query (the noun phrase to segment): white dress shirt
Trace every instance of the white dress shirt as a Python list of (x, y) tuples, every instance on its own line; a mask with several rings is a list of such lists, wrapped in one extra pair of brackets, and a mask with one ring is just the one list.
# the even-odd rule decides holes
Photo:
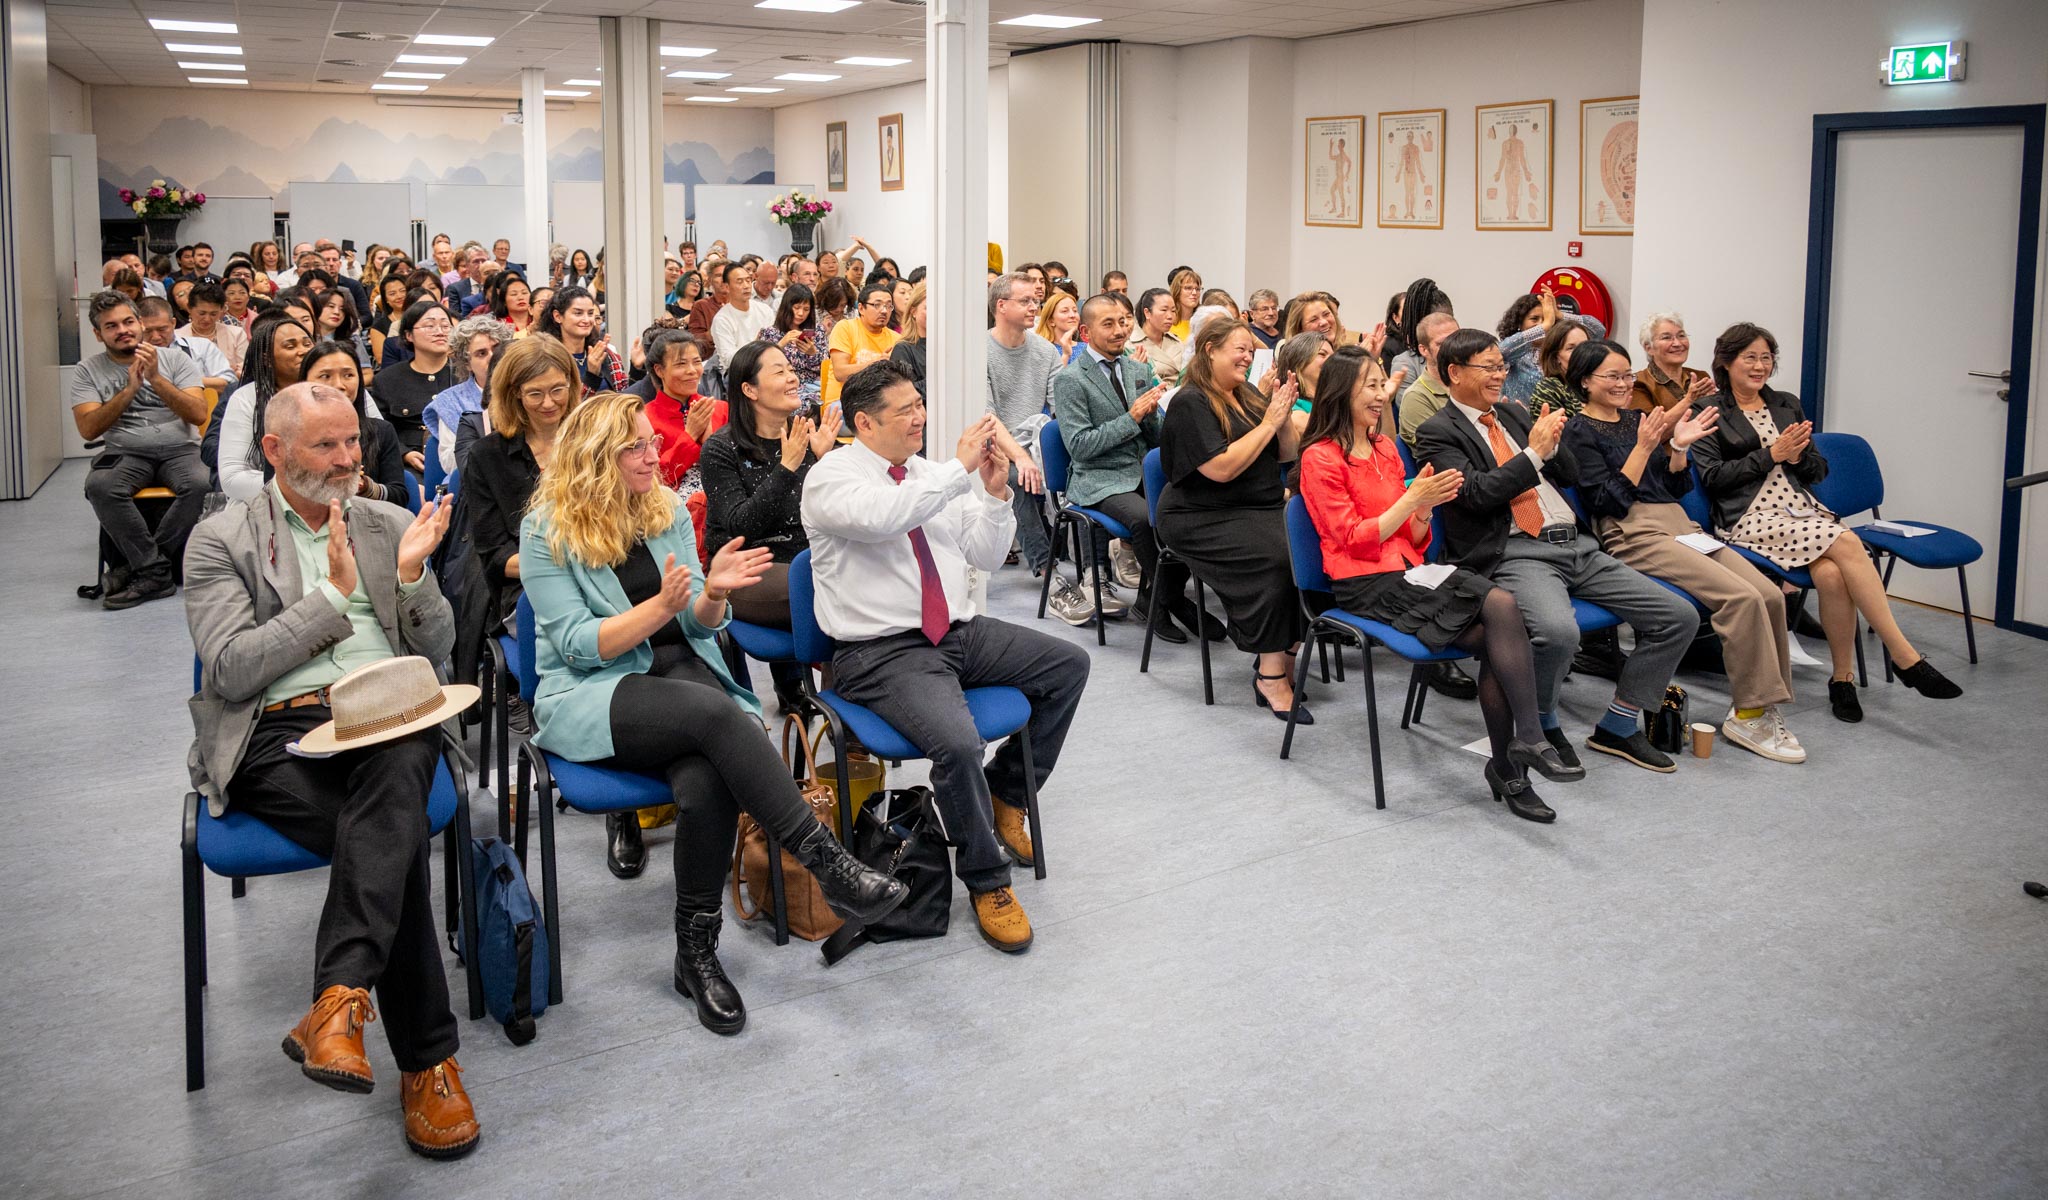
[(741, 347), (758, 339), (760, 332), (774, 323), (774, 309), (756, 298), (744, 312), (730, 304), (722, 306), (714, 318), (711, 329), (720, 366), (729, 369), (732, 358)]
[[(1548, 459), (1526, 445), (1521, 451), (1537, 467), (1537, 484), (1535, 489), (1546, 527), (1553, 525), (1576, 525), (1576, 516), (1562, 496), (1541, 473)], [(1487, 429), (1480, 419), (1481, 412), (1453, 399), (1451, 403), (1473, 426), (1484, 443), (1491, 449), (1491, 439)], [(1515, 443), (1505, 424), (1498, 426), (1511, 447)]]
[(174, 335), (174, 348), (182, 351), (193, 360), (203, 378), (225, 378), (224, 390), (231, 392), (238, 386), (238, 372), (228, 361), (226, 356), (212, 340), (194, 335)]
[(900, 484), (889, 477), (890, 462), (857, 440), (824, 456), (811, 468), (804, 482), (801, 511), (812, 554), (816, 615), (823, 632), (844, 642), (869, 640), (922, 628), (922, 579), (909, 531), (922, 527), (946, 595), (950, 621), (959, 622), (974, 615), (966, 568), (970, 565), (991, 573), (1002, 566), (1014, 532), (1015, 516), (1009, 499), (996, 499), (954, 457), (936, 461), (914, 456), (904, 464), (906, 476)]

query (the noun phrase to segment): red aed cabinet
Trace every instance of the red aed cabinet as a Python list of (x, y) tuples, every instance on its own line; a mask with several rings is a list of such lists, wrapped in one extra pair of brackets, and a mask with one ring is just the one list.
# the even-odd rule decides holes
[(1605, 284), (1593, 273), (1581, 267), (1565, 266), (1550, 269), (1541, 274), (1529, 288), (1530, 294), (1539, 294), (1546, 285), (1553, 291), (1561, 309), (1592, 317), (1611, 329), (1614, 322), (1614, 305)]

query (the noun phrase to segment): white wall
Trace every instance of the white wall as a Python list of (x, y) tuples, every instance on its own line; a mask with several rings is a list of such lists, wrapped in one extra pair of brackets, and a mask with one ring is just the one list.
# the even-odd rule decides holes
[(1186, 245), (1176, 225), (1180, 108), (1177, 101), (1181, 52), (1173, 48), (1126, 43), (1119, 47), (1119, 72), (1121, 93), (1120, 172), (1120, 261), (1112, 265), (1130, 276), (1133, 299), (1147, 286), (1164, 284), (1166, 272), (1183, 260), (1177, 257)]
[[(873, 244), (881, 254), (896, 258), (906, 272), (928, 261), (932, 225), (932, 181), (916, 178), (928, 141), (923, 82), (856, 93), (774, 109), (774, 155), (779, 174), (787, 178), (816, 180), (822, 189), (825, 176), (825, 125), (838, 120), (847, 122), (848, 150), (847, 191), (821, 193), (835, 208), (820, 227), (821, 247), (838, 249), (857, 234)], [(1008, 68), (991, 68), (988, 86), (989, 238), (1008, 249), (1009, 142), (1008, 133)], [(903, 190), (884, 192), (879, 187), (879, 116), (903, 113), (907, 165)]]
[(48, 100), (50, 112), (50, 132), (68, 134), (91, 134), (91, 87), (53, 65), (49, 70)]
[(1007, 90), (1018, 99), (1010, 109), (1007, 154), (1030, 167), (1008, 173), (1010, 219), (1007, 238), (990, 238), (1004, 243), (1007, 264), (1054, 259), (1085, 272), (1089, 203), (1085, 185), (1088, 178), (1089, 46), (1078, 45), (1013, 57), (1007, 69)]

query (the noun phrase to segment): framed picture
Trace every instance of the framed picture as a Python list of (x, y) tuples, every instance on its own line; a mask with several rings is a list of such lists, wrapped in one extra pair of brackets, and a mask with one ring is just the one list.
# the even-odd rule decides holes
[(825, 136), (826, 154), (826, 185), (828, 191), (841, 192), (847, 190), (847, 125), (844, 121), (827, 123)]
[(1475, 229), (1483, 231), (1552, 229), (1551, 195), (1554, 178), (1554, 101), (1544, 100), (1477, 107), (1475, 111)]
[(1583, 101), (1581, 105), (1580, 158), (1580, 232), (1584, 235), (1629, 235), (1633, 233), (1639, 96), (1628, 96)]
[(1308, 118), (1305, 123), (1304, 224), (1311, 226), (1358, 228), (1362, 226), (1362, 179), (1365, 120), (1363, 115)]
[(903, 114), (899, 113), (879, 117), (880, 189), (884, 191), (902, 190), (904, 183), (904, 165)]
[(1381, 228), (1442, 229), (1444, 135), (1446, 110), (1440, 108), (1378, 113), (1378, 157), (1375, 222)]

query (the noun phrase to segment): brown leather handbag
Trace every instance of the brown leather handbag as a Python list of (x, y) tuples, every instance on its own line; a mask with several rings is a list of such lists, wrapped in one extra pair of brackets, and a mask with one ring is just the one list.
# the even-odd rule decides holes
[[(770, 875), (767, 832), (749, 814), (740, 814), (731, 885), (735, 912), (743, 922), (772, 916), (773, 893)], [(808, 941), (822, 941), (840, 928), (844, 920), (828, 906), (814, 877), (784, 849), (780, 851), (789, 932)], [(834, 788), (817, 781), (815, 750), (803, 724), (793, 716), (785, 716), (782, 728), (782, 756), (815, 818), (829, 829), (837, 823), (838, 809)], [(802, 761), (801, 768), (791, 749), (791, 733)], [(748, 911), (747, 898), (753, 900), (754, 910)]]

